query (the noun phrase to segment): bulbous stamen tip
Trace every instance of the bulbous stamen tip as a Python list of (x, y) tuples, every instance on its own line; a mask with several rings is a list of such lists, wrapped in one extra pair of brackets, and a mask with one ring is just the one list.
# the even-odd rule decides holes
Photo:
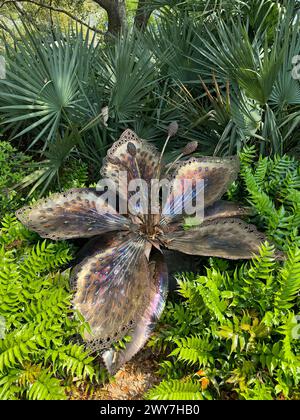
[(127, 145), (127, 150), (129, 154), (133, 157), (137, 156), (136, 155), (136, 146), (131, 142), (130, 141)]
[(177, 121), (174, 121), (170, 123), (168, 127), (168, 137), (172, 137), (176, 135), (179, 127)]
[(186, 145), (182, 151), (182, 155), (184, 156), (189, 155), (193, 153), (197, 150), (198, 146), (198, 142), (196, 141), (192, 141)]

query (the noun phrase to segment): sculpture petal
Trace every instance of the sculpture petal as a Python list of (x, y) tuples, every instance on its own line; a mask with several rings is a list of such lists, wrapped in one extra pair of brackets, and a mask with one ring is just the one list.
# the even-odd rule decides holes
[(198, 204), (204, 208), (211, 206), (214, 202), (220, 199), (226, 191), (231, 183), (236, 179), (239, 171), (239, 162), (237, 157), (220, 158), (214, 157), (204, 157), (200, 158), (193, 158), (181, 163), (177, 168), (172, 179), (174, 185), (164, 207), (163, 211), (162, 224), (166, 224), (173, 219), (180, 219), (180, 214), (174, 210), (181, 209), (181, 205), (182, 201), (186, 201), (186, 194), (192, 195), (184, 190), (184, 180), (190, 180), (194, 181), (203, 180), (204, 188), (204, 202), (202, 201)]
[(170, 249), (192, 255), (213, 256), (231, 259), (251, 259), (255, 253), (257, 253), (260, 246), (266, 239), (262, 233), (258, 232), (255, 226), (248, 224), (241, 220), (232, 218), (234, 219), (219, 219), (212, 222), (207, 222), (197, 227), (186, 230), (179, 230), (170, 234), (165, 237), (165, 244)]
[(40, 236), (56, 240), (84, 237), (88, 238), (108, 232), (118, 230), (129, 230), (131, 222), (126, 218), (117, 214), (113, 208), (107, 205), (105, 201), (101, 199), (101, 195), (95, 190), (86, 188), (87, 189), (73, 189), (64, 193), (54, 194), (48, 198), (38, 201), (31, 206), (24, 207), (16, 212), (18, 219), (31, 230), (37, 232)]
[[(155, 177), (158, 163), (159, 155), (154, 146), (144, 140), (140, 139), (132, 130), (128, 129), (123, 132), (119, 140), (114, 143), (107, 153), (101, 172), (102, 177), (112, 179), (118, 184), (120, 172), (127, 172), (127, 180), (128, 184), (132, 179), (140, 178), (150, 183), (152, 178)], [(123, 185), (119, 185), (119, 190), (120, 196), (126, 198), (127, 196), (127, 191)], [(129, 143), (135, 149), (136, 153), (135, 158), (130, 154), (128, 150)], [(137, 169), (136, 161), (138, 165)]]
[(105, 248), (107, 243), (93, 255), (84, 259), (72, 275), (72, 281), (75, 286), (76, 291), (74, 299), (74, 306), (84, 317), (91, 327), (91, 332), (86, 334), (85, 339), (88, 345), (93, 351), (106, 349), (132, 331), (133, 339), (125, 351), (115, 358), (113, 349), (109, 350), (105, 358), (108, 369), (112, 371), (133, 356), (144, 343), (148, 336), (153, 322), (162, 310), (166, 285), (165, 267), (160, 259), (148, 261), (144, 253), (145, 241), (137, 236), (130, 234), (123, 238), (119, 237), (119, 242), (115, 239), (112, 247)]
[(204, 217), (204, 222), (209, 221), (221, 218), (238, 217), (248, 216), (253, 214), (253, 210), (249, 207), (244, 207), (237, 203), (221, 200), (216, 202), (211, 206), (205, 208)]
[(118, 352), (112, 348), (104, 352), (103, 357), (106, 366), (111, 375), (119, 370), (122, 365), (128, 361), (144, 346), (155, 326), (157, 321), (161, 315), (164, 308), (168, 289), (168, 276), (167, 267), (164, 261), (163, 255), (156, 251), (151, 257), (148, 267), (150, 279), (150, 287), (144, 292), (147, 292), (147, 303), (141, 316), (137, 322), (135, 328), (131, 334), (131, 341), (127, 344), (125, 349)]

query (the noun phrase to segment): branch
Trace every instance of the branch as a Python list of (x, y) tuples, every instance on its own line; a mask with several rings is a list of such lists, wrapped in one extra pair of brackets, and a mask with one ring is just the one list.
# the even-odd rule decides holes
[(13, 4), (13, 5), (16, 9), (18, 13), (22, 16), (22, 15), (32, 23), (32, 20), (30, 16), (28, 16), (28, 15), (24, 10), (22, 5), (21, 7), (18, 3), (18, 1), (15, 1)]
[(98, 4), (101, 7), (107, 11), (110, 11), (111, 10), (113, 5), (111, 0), (94, 0), (94, 2)]
[[(47, 5), (39, 3), (38, 1), (30, 0), (18, 0), (19, 3), (27, 3), (35, 5), (55, 12), (62, 13), (66, 15), (75, 21), (93, 31), (99, 34), (105, 35), (105, 32), (104, 32), (93, 27), (84, 22), (83, 20), (75, 16), (71, 13), (66, 10), (52, 6)], [(8, 4), (15, 4), (15, 0), (6, 0), (1, 3), (0, 4), (0, 9), (4, 6)]]

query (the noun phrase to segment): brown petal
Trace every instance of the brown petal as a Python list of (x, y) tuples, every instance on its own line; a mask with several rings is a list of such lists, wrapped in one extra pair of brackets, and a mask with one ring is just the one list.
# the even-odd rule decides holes
[(31, 230), (37, 232), (40, 236), (56, 240), (85, 237), (91, 237), (112, 231), (130, 229), (130, 223), (128, 219), (116, 213), (115, 209), (106, 205), (105, 201), (101, 199), (101, 195), (94, 189), (76, 189), (70, 190), (64, 193), (54, 194), (44, 200), (40, 200), (31, 206), (24, 207), (16, 212), (18, 219)]
[(221, 200), (215, 203), (211, 206), (205, 209), (204, 217), (204, 221), (209, 221), (214, 220), (219, 218), (223, 218), (243, 216), (252, 215), (254, 210), (249, 207), (244, 207), (237, 203)]
[(262, 233), (258, 232), (255, 226), (250, 225), (239, 219), (220, 219), (213, 222), (208, 222), (203, 224), (198, 227), (192, 228), (188, 230), (179, 230), (166, 236), (165, 240), (166, 246), (170, 249), (193, 255), (212, 256), (231, 259), (250, 259), (257, 253), (261, 245), (266, 239)]
[(98, 350), (110, 347), (112, 343), (122, 338), (129, 330), (133, 329), (136, 323), (142, 315), (148, 303), (146, 291), (150, 289), (150, 281), (148, 273), (148, 262), (144, 254), (145, 241), (130, 233), (126, 238), (114, 241), (113, 246), (106, 247), (107, 243), (92, 255), (84, 259), (74, 270), (71, 276), (71, 281), (76, 291), (73, 302), (75, 307), (84, 317), (91, 327), (91, 333), (86, 333), (85, 338), (89, 346), (94, 350)]

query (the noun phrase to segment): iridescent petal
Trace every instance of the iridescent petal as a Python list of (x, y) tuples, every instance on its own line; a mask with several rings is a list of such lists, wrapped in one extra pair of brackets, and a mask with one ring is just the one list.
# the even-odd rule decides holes
[(255, 226), (248, 224), (241, 220), (232, 218), (234, 219), (221, 219), (205, 223), (197, 227), (186, 230), (179, 230), (166, 235), (164, 239), (166, 246), (170, 249), (192, 255), (213, 256), (231, 259), (248, 259), (253, 258), (253, 255), (258, 252), (260, 246), (266, 239), (262, 233), (258, 232)]
[[(152, 178), (155, 176), (158, 163), (159, 155), (154, 146), (141, 139), (131, 130), (127, 129), (121, 136), (119, 140), (115, 142), (109, 150), (105, 159), (101, 172), (102, 177), (112, 179), (118, 184), (120, 172), (127, 172), (127, 179), (128, 183), (133, 179), (140, 178), (150, 183)], [(124, 185), (120, 185), (119, 194), (123, 197), (127, 197), (127, 190)], [(135, 158), (128, 152), (128, 145), (135, 147), (136, 152)]]
[(126, 218), (120, 215), (102, 199), (100, 194), (94, 189), (74, 189), (60, 194), (54, 194), (44, 200), (40, 200), (31, 206), (24, 207), (16, 212), (18, 219), (31, 230), (36, 232), (43, 237), (58, 240), (82, 237), (91, 237), (115, 230), (129, 230), (131, 222)]
[(131, 341), (126, 345), (126, 349), (120, 351), (116, 351), (112, 348), (104, 352), (103, 357), (106, 366), (109, 372), (113, 374), (125, 363), (131, 359), (145, 344), (154, 328), (164, 308), (168, 287), (168, 274), (166, 265), (162, 254), (156, 251), (151, 257), (148, 267), (148, 272), (150, 279), (150, 287), (144, 291), (144, 292), (147, 297), (147, 305), (145, 306), (143, 314), (137, 322), (134, 330), (131, 334)]
[(133, 330), (143, 315), (149, 303), (148, 293), (151, 289), (151, 285), (147, 259), (144, 253), (145, 241), (141, 238), (132, 234), (115, 239), (112, 247), (107, 247), (107, 243), (103, 243), (103, 247), (91, 256), (84, 259), (72, 275), (72, 281), (75, 285), (76, 291), (74, 298), (74, 306), (84, 317), (91, 327), (91, 333), (87, 333), (85, 338), (90, 348), (94, 350), (99, 350), (110, 347), (112, 343), (122, 338), (129, 330)]
[(226, 191), (231, 183), (236, 179), (239, 169), (239, 162), (237, 157), (220, 158), (212, 157), (203, 157), (201, 158), (193, 158), (179, 164), (173, 176), (172, 181), (174, 186), (172, 189), (163, 209), (163, 215), (161, 224), (165, 224), (169, 222), (173, 219), (179, 219), (186, 214), (178, 214), (182, 206), (182, 202), (197, 198), (191, 194), (191, 190), (184, 191), (184, 180), (196, 181), (203, 180), (204, 192), (204, 201), (198, 202), (198, 207), (206, 208), (212, 205), (215, 201), (219, 200)]

